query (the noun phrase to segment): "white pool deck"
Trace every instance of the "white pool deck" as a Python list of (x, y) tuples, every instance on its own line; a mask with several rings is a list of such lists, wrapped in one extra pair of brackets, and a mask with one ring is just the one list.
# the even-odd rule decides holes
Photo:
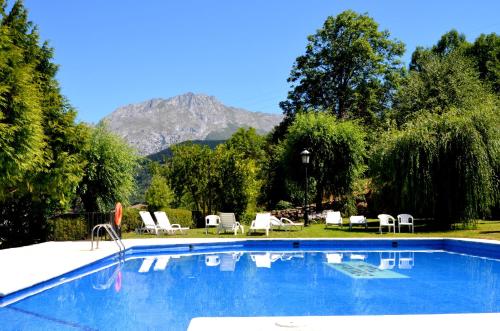
[[(372, 330), (399, 330), (403, 327), (407, 330), (412, 330), (413, 326), (418, 325), (419, 330), (428, 325), (430, 330), (434, 330), (438, 321), (446, 322), (441, 329), (452, 327), (456, 330), (469, 329), (482, 325), (500, 325), (500, 313), (496, 314), (412, 315), (373, 316), (271, 317), (219, 318), (196, 318), (191, 321), (188, 331), (209, 330), (236, 330), (240, 331), (251, 330), (332, 330), (333, 325), (337, 326), (344, 325), (354, 330), (368, 328)], [(64, 274), (118, 252), (116, 243), (108, 241), (102, 241), (98, 250), (90, 250), (90, 241), (76, 241), (74, 242), (49, 242), (17, 248), (0, 250), (0, 297), (4, 296), (60, 276)], [(149, 239), (123, 239), (126, 248), (141, 246), (158, 246), (162, 245), (212, 243), (245, 241), (246, 239), (230, 238), (153, 238)], [(460, 240), (489, 243), (500, 244), (500, 241), (473, 239), (460, 239)], [(386, 237), (379, 240), (405, 240), (409, 238), (394, 238)], [(351, 238), (342, 239), (336, 238), (330, 240), (364, 240)], [(445, 238), (418, 238), (424, 240)], [(315, 240), (310, 238), (303, 238), (309, 240)], [(317, 240), (325, 240), (324, 237)]]

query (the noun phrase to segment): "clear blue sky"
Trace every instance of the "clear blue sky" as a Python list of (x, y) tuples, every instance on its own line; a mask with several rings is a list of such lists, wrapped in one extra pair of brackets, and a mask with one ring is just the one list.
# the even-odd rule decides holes
[(381, 28), (389, 30), (392, 37), (403, 41), (408, 49), (404, 58), (406, 64), (416, 46), (429, 46), (435, 43), (441, 35), (453, 28), (465, 34), (470, 42), (482, 33), (498, 32), (500, 28), (500, 1), (416, 0), (366, 1), (304, 0), (134, 0), (24, 0), (31, 18), (38, 26), (43, 40), (48, 40), (55, 49), (55, 62), (61, 66), (58, 75), (63, 93), (78, 110), (80, 120), (94, 123), (120, 106), (153, 98), (166, 98), (190, 91), (212, 95), (228, 105), (264, 112), (280, 112), (278, 102), (285, 99), (289, 86), (286, 81), (296, 57), (304, 53), (307, 37), (321, 27), (327, 16), (336, 15), (347, 9), (368, 14), (378, 22)]

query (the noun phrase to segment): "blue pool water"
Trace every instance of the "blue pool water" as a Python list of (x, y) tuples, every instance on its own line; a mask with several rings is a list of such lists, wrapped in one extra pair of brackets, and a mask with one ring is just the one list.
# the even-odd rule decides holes
[(193, 317), (232, 316), (279, 316), (468, 313), (500, 312), (500, 261), (489, 253), (489, 257), (467, 254), (467, 249), (455, 247), (454, 251), (442, 251), (443, 244), (412, 248), (393, 247), (350, 247), (330, 245), (319, 247), (312, 245), (305, 248), (258, 246), (213, 247), (198, 251), (182, 249), (178, 251), (162, 250), (129, 252), (125, 257), (125, 263), (114, 257), (96, 264), (92, 267), (101, 271), (86, 270), (87, 275), (0, 308), (0, 325), (3, 330), (61, 329), (66, 330), (137, 330), (152, 329), (185, 330)]

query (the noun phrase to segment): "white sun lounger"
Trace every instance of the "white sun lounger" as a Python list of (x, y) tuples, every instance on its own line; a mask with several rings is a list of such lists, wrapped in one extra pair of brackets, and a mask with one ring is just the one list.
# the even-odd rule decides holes
[(140, 233), (146, 232), (153, 233), (157, 235), (160, 229), (158, 227), (154, 221), (151, 215), (148, 211), (140, 211), (139, 213), (142, 220), (144, 224), (144, 227), (139, 228), (135, 231), (137, 231)]
[(305, 223), (300, 222), (294, 222), (287, 218), (283, 217), (280, 219), (274, 216), (270, 216), (270, 220), (272, 228), (273, 227), (278, 227), (278, 228), (287, 230), (292, 227), (298, 228), (297, 227), (303, 228), (304, 224)]
[(168, 233), (172, 234), (178, 231), (182, 234), (184, 230), (189, 230), (189, 227), (181, 227), (181, 225), (177, 224), (171, 224), (165, 212), (161, 211), (158, 211), (154, 212), (154, 213), (156, 220), (157, 218), (158, 226), (159, 230), (165, 231)]

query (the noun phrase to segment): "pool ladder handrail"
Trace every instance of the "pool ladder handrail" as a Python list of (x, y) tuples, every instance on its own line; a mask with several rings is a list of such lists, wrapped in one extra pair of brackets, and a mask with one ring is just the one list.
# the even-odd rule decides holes
[(100, 248), (99, 247), (100, 230), (103, 228), (105, 229), (111, 238), (117, 245), (120, 251), (121, 252), (125, 251), (126, 247), (125, 246), (116, 232), (113, 228), (110, 223), (105, 223), (103, 224), (98, 224), (92, 229), (91, 236), (91, 250), (95, 249), (94, 248), (94, 234), (95, 232), (97, 237), (96, 244), (96, 249)]

